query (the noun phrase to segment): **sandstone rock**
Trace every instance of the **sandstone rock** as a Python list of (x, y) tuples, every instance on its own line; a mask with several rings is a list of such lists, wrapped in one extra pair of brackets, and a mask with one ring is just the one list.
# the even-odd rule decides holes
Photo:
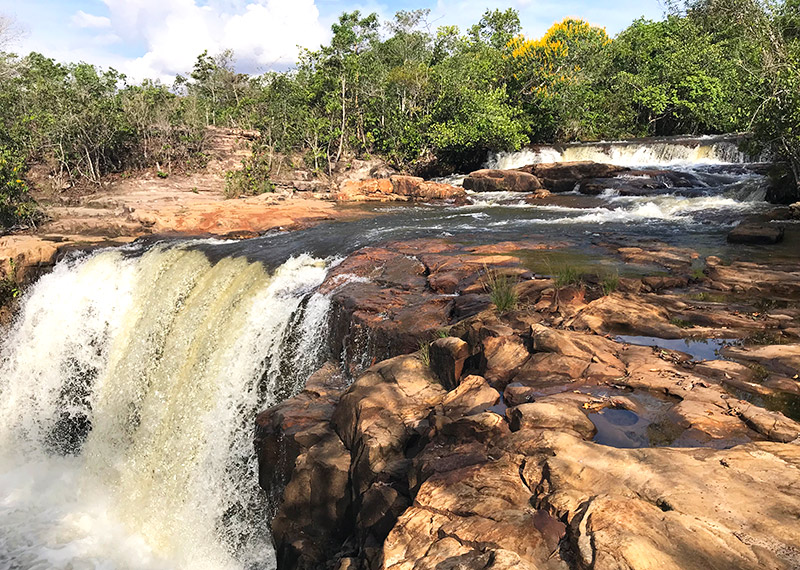
[(519, 170), (537, 176), (545, 188), (553, 192), (568, 192), (574, 190), (577, 184), (586, 179), (597, 178), (608, 178), (614, 173), (626, 171), (628, 169), (608, 164), (598, 163), (588, 161), (579, 161), (575, 162), (545, 163), (531, 165), (523, 167)]
[(409, 176), (394, 175), (389, 178), (376, 178), (357, 180), (345, 180), (341, 185), (339, 191), (334, 197), (340, 201), (393, 201), (424, 200), (463, 200), (465, 196), (465, 189), (445, 184), (427, 181), (421, 178)]
[(470, 352), (468, 344), (459, 338), (451, 337), (438, 339), (431, 344), (429, 351), (430, 365), (431, 369), (444, 387), (451, 390), (458, 386), (466, 359), (470, 356)]
[(575, 433), (587, 440), (592, 438), (596, 432), (596, 428), (589, 418), (575, 404), (564, 402), (534, 402), (507, 409), (507, 413), (512, 430), (517, 431), (521, 429), (551, 429)]
[(42, 270), (50, 267), (54, 264), (58, 250), (58, 244), (35, 236), (23, 235), (9, 235), (0, 237), (0, 279), (7, 278), (21, 284), (29, 281), (36, 276)]
[(537, 177), (531, 174), (515, 170), (500, 170), (484, 169), (473, 172), (464, 180), (463, 187), (468, 190), (479, 192), (511, 191), (516, 192), (533, 192), (542, 188), (542, 185)]
[(741, 224), (728, 233), (727, 240), (730, 243), (734, 243), (754, 245), (766, 245), (775, 244), (782, 241), (784, 234), (784, 228), (780, 226), (769, 226), (746, 224)]
[(631, 295), (615, 293), (593, 301), (570, 322), (571, 326), (577, 329), (588, 329), (600, 334), (612, 333), (651, 336), (668, 339), (681, 337), (681, 330), (669, 322), (669, 313), (661, 307), (646, 303)]
[(454, 417), (466, 416), (482, 412), (496, 404), (501, 399), (498, 391), (490, 387), (486, 380), (480, 376), (472, 375), (463, 379), (456, 389), (448, 393), (441, 402), (443, 415)]

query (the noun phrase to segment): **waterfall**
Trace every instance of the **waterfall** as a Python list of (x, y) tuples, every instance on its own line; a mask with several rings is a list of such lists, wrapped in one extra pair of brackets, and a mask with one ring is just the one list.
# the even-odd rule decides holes
[(331, 263), (304, 255), (295, 256), (270, 272), (260, 262), (228, 257), (214, 263), (190, 243), (155, 246), (144, 252), (131, 248), (105, 251), (64, 261), (32, 287), (23, 300), (20, 313), (0, 346), (0, 567), (20, 569), (180, 569), (272, 568), (274, 561), (252, 447), (253, 418), (258, 411), (297, 391), (324, 356), (329, 299), (315, 292)]
[(526, 149), (518, 152), (502, 152), (492, 156), (487, 164), (487, 168), (502, 169), (512, 169), (532, 164), (543, 163), (581, 161), (591, 161), (629, 167), (641, 167), (645, 166), (660, 167), (695, 165), (740, 164), (768, 161), (769, 156), (751, 155), (739, 149), (739, 137), (731, 135), (692, 138), (680, 137), (657, 139), (644, 139), (640, 141), (624, 141), (572, 144), (556, 147), (544, 146)]

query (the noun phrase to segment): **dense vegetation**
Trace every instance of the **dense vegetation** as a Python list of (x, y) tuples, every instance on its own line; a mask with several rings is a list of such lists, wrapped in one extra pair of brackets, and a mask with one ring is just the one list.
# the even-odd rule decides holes
[(302, 54), (294, 71), (253, 76), (236, 73), (234, 53), (200, 54), (193, 69), (170, 87), (149, 81), (131, 86), (116, 70), (101, 70), (89, 64), (60, 64), (35, 52), (23, 58), (3, 53), (0, 63), (0, 226), (30, 223), (36, 219), (26, 197), (25, 166), (43, 165), (55, 190), (81, 183), (97, 183), (105, 174), (150, 166), (167, 173), (201, 164), (205, 127), (211, 125), (256, 129), (262, 133), (251, 165), (230, 180), (237, 193), (270, 190), (269, 176), (284, 165), (301, 163), (323, 175), (339, 161), (378, 154), (400, 168), (424, 172), (477, 166), (489, 151), (517, 149), (527, 143), (655, 135), (748, 131), (791, 163), (797, 176), (800, 169), (800, 0), (696, 0), (671, 7), (662, 21), (637, 20), (613, 39), (602, 29), (572, 18), (556, 24), (540, 39), (523, 37), (516, 11), (490, 11), (465, 33), (450, 25), (430, 31), (425, 10), (399, 12), (391, 22), (380, 23), (376, 14), (344, 13), (333, 26), (330, 44)]

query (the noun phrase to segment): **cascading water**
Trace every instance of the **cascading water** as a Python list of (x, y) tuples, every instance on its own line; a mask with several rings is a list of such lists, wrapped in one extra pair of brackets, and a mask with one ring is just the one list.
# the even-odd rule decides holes
[(269, 273), (261, 263), (228, 256), (212, 264), (203, 252), (187, 245), (157, 245), (146, 251), (110, 250), (63, 262), (34, 286), (24, 298), (19, 316), (0, 347), (0, 567), (18, 569), (179, 569), (271, 568), (275, 565), (251, 446), (254, 414), (299, 388), (323, 356), (329, 300), (314, 291), (324, 278), (331, 263), (305, 255), (293, 257)]
[(487, 168), (502, 169), (512, 169), (532, 164), (579, 161), (591, 161), (629, 167), (670, 167), (729, 164), (741, 164), (767, 161), (769, 157), (765, 155), (752, 155), (739, 149), (739, 137), (728, 135), (691, 138), (681, 137), (634, 141), (623, 141), (571, 144), (558, 147), (541, 146), (516, 152), (503, 152), (493, 155), (487, 163)]

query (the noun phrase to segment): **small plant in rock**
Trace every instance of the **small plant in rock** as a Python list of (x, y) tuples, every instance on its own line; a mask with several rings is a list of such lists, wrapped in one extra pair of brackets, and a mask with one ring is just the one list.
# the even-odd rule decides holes
[(706, 279), (706, 276), (703, 268), (698, 267), (693, 270), (691, 276), (692, 280), (697, 281), (702, 281)]
[(605, 297), (616, 291), (619, 285), (619, 276), (617, 272), (613, 274), (607, 274), (603, 276), (600, 282), (601, 288)]
[(744, 339), (744, 344), (761, 345), (767, 345), (782, 344), (784, 343), (783, 339), (779, 334), (766, 330), (753, 332)]
[(450, 333), (448, 329), (443, 328), (436, 331), (436, 338), (446, 338), (450, 336)]
[(578, 285), (582, 283), (582, 275), (580, 271), (577, 267), (569, 265), (564, 265), (557, 270), (554, 278), (555, 284), (557, 288), (565, 287), (571, 285)]
[(430, 342), (420, 341), (419, 344), (418, 359), (426, 366), (430, 366)]
[(503, 314), (512, 310), (518, 305), (518, 296), (515, 289), (516, 280), (508, 275), (499, 273), (495, 270), (485, 269), (484, 286), (489, 293), (490, 299), (497, 309), (499, 313)]
[(693, 323), (687, 320), (675, 317), (670, 320), (671, 324), (680, 328), (685, 329), (694, 328), (695, 326)]
[(167, 172), (161, 171), (159, 170), (157, 173), (157, 177), (161, 179), (165, 179), (169, 177), (169, 175)]

